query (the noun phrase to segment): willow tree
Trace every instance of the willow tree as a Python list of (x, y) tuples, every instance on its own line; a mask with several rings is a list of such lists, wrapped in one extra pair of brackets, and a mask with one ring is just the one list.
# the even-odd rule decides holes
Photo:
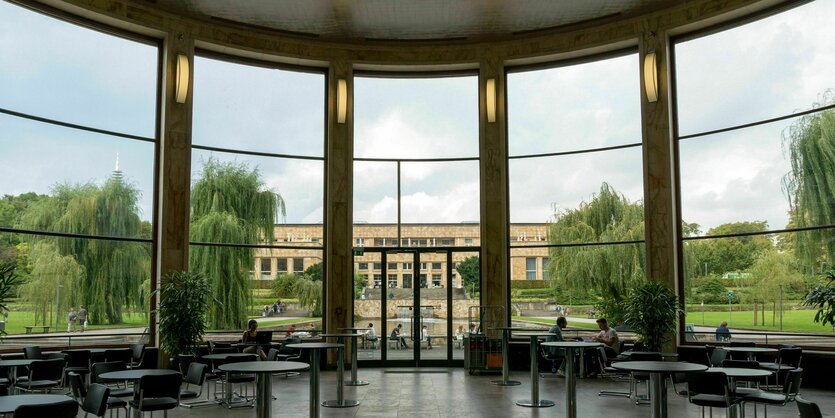
[[(835, 224), (835, 156), (835, 111), (828, 110), (803, 116), (784, 132), (784, 147), (789, 153), (791, 164), (791, 171), (784, 179), (784, 188), (790, 200), (792, 224), (796, 227), (818, 226)], [(795, 253), (805, 265), (816, 265), (820, 262), (832, 263), (835, 259), (835, 240), (831, 240), (832, 232), (826, 228), (795, 234)], [(835, 92), (831, 91), (824, 96), (825, 104), (835, 102)]]
[[(22, 251), (29, 252), (25, 258), (30, 264), (23, 275), (24, 282), (20, 287), (20, 295), (22, 299), (32, 304), (35, 316), (34, 324), (48, 325), (49, 319), (54, 312), (65, 316), (78, 288), (78, 284), (84, 277), (84, 268), (71, 256), (62, 256), (53, 242), (37, 242), (31, 249), (28, 245), (22, 244)], [(57, 298), (58, 306), (54, 306)], [(63, 287), (63, 291), (58, 289)]]
[[(74, 285), (74, 304), (85, 306), (89, 313), (92, 324), (119, 324), (123, 322), (123, 312), (126, 307), (141, 306), (140, 291), (141, 284), (150, 274), (150, 249), (148, 244), (101, 239), (37, 237), (31, 240), (54, 242), (61, 255), (72, 256), (84, 269), (84, 275)], [(33, 204), (21, 218), (21, 226), (26, 228), (74, 234), (135, 238), (141, 235), (141, 222), (139, 216), (139, 191), (123, 179), (121, 172), (117, 170), (101, 186), (91, 183), (74, 185), (62, 184), (54, 186), (50, 197)]]
[[(203, 166), (201, 176), (192, 187), (190, 238), (194, 243), (254, 244), (273, 241), (273, 230), (278, 217), (285, 214), (284, 200), (277, 193), (267, 190), (257, 169), (250, 169), (247, 164), (234, 162), (224, 163), (210, 158)], [(249, 289), (249, 272), (254, 264), (254, 249), (249, 247), (218, 246), (197, 244), (190, 248), (190, 265), (192, 271), (203, 273), (210, 281), (214, 296), (221, 304), (211, 307), (208, 317), (213, 327), (221, 329), (240, 328), (244, 326), (251, 297)]]
[[(623, 299), (628, 289), (644, 279), (644, 249), (642, 245), (628, 244), (616, 245), (593, 245), (551, 248), (549, 259), (549, 273), (558, 288), (573, 288), (590, 290), (612, 301), (619, 301)], [(643, 240), (644, 234), (643, 207), (642, 202), (632, 202), (604, 182), (599, 191), (589, 202), (582, 202), (579, 207), (556, 215), (556, 221), (549, 226), (549, 241), (554, 244), (592, 244), (602, 242), (615, 242)]]

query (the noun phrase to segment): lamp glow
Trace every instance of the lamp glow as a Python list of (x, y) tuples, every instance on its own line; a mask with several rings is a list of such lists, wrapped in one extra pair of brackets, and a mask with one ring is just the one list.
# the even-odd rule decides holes
[(189, 88), (190, 68), (189, 60), (187, 56), (182, 54), (177, 54), (177, 60), (176, 75), (175, 98), (177, 103), (185, 103), (188, 93)]
[(347, 113), (347, 81), (343, 79), (339, 79), (337, 82), (337, 122), (341, 124), (345, 124)]
[(486, 80), (486, 94), (485, 92), (487, 118), (488, 122), (492, 123), (496, 121), (496, 87), (494, 77)]
[(656, 102), (658, 99), (658, 90), (657, 71), (656, 56), (655, 52), (651, 52), (645, 55), (644, 59), (643, 74), (646, 94), (648, 102)]

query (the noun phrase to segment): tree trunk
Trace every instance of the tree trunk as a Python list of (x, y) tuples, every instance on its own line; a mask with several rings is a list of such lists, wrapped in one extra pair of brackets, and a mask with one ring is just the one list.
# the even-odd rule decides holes
[(761, 308), (761, 322), (762, 326), (765, 326), (765, 310), (767, 305), (765, 301), (764, 301)]
[(772, 326), (776, 326), (776, 302), (772, 302), (773, 307), (772, 312)]
[(757, 310), (758, 306), (756, 301), (753, 301), (753, 325), (756, 326), (757, 326), (757, 321), (758, 317), (757, 315), (758, 311)]

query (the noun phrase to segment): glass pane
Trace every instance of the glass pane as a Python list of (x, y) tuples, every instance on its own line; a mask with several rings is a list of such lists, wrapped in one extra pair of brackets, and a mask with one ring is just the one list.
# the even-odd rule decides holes
[(197, 56), (194, 62), (194, 103), (193, 140), (195, 144), (239, 150), (322, 157), (324, 153), (324, 125), (325, 77), (323, 73), (312, 73), (266, 68), (250, 65), (245, 65)]
[[(12, 262), (16, 260), (28, 260), (25, 265), (18, 265), (17, 273), (22, 281), (16, 292), (18, 296), (8, 302), (8, 311), (4, 311), (5, 331), (8, 335), (1, 342), (3, 349), (34, 342), (16, 335), (50, 333), (33, 343), (40, 346), (68, 345), (70, 335), (73, 345), (109, 344), (113, 341), (120, 343), (139, 340), (143, 331), (148, 327), (151, 266), (151, 243), (51, 237), (5, 233), (0, 236), (0, 262)], [(88, 332), (81, 334), (82, 328), (89, 331), (110, 330), (103, 332)], [(83, 326), (85, 315), (87, 324)]]
[(0, 5), (0, 56), (4, 57), (0, 70), (0, 107), (29, 114), (76, 124), (152, 138), (156, 137), (158, 50), (157, 46), (140, 43), (68, 23), (3, 1)]
[(511, 73), (507, 75), (508, 91), (508, 143), (510, 156), (581, 150), (641, 142), (638, 54), (550, 69)]
[(420, 253), (421, 262), (426, 268), (421, 270), (421, 274), (427, 275), (425, 287), (421, 289), (420, 300), (420, 333), (416, 343), (420, 345), (421, 359), (430, 360), (447, 360), (447, 345), (450, 341), (447, 330), (447, 321), (449, 314), (447, 307), (447, 255), (444, 251), (437, 253)]
[[(831, 345), (831, 341), (819, 340), (807, 334), (814, 333), (831, 336), (831, 327), (814, 322), (815, 311), (803, 305), (804, 296), (810, 289), (826, 281), (824, 274), (832, 269), (831, 261), (820, 261), (820, 253), (808, 253), (808, 249), (833, 248), (835, 229), (756, 236), (684, 240), (686, 321), (695, 333), (687, 335), (687, 341), (714, 344), (717, 340), (716, 329), (722, 321), (727, 322), (731, 332), (731, 342), (737, 338), (762, 343), (777, 341), (783, 344)], [(826, 259), (831, 260), (831, 251)]]
[(353, 175), (354, 175), (353, 218), (355, 223), (382, 223), (397, 224), (397, 163), (355, 161)]
[(464, 360), (465, 337), (476, 330), (469, 327), (471, 322), (474, 326), (478, 321), (478, 312), (477, 308), (480, 304), (481, 277), (480, 272), (480, 260), (478, 252), (453, 252), (453, 259), (452, 279), (453, 295), (452, 302), (453, 306), (452, 315), (453, 334), (451, 338), (453, 346), (453, 360)]
[(480, 213), (479, 206), (479, 169), (477, 160), (463, 162), (411, 163), (401, 163), (401, 222), (406, 223), (478, 223)]
[(381, 320), (382, 298), (389, 288), (397, 288), (397, 269), (387, 269), (387, 276), (395, 275), (395, 282), (393, 287), (389, 278), (386, 286), (374, 282), (374, 275), (382, 275), (382, 269), (374, 269), (374, 264), (381, 264), (381, 253), (368, 253), (354, 257), (354, 327), (367, 327), (369, 331), (357, 331), (366, 335), (360, 340), (358, 352), (358, 360), (382, 360), (382, 345), (386, 344), (389, 329), (384, 328), (384, 324)]
[[(643, 239), (643, 228), (632, 229), (643, 222), (643, 191), (641, 147), (626, 149), (550, 157), (515, 159), (509, 160), (510, 206), (510, 218), (512, 223), (538, 223), (551, 222), (576, 224), (576, 216), (593, 216), (594, 207), (605, 208), (609, 199), (619, 201), (619, 207), (630, 210), (622, 213), (623, 221), (629, 221), (627, 229), (605, 223), (595, 226), (594, 234), (581, 231), (560, 238), (571, 241), (556, 241), (558, 236), (550, 235), (553, 243), (575, 242), (618, 241)], [(512, 245), (540, 244), (544, 234), (526, 235), (511, 234)]]
[(398, 273), (400, 282), (398, 287), (380, 289), (387, 298), (387, 308), (385, 314), (381, 316), (386, 318), (385, 328), (387, 339), (387, 360), (410, 360), (414, 359), (413, 345), (419, 340), (419, 322), (415, 322), (414, 288), (419, 285), (415, 278), (418, 273), (415, 270), (415, 255), (410, 253), (388, 253), (387, 260), (402, 265), (407, 264), (410, 269), (402, 268)]
[(6, 196), (2, 201), (11, 206), (0, 209), (0, 225), (35, 230), (150, 239), (153, 195), (154, 143), (119, 138), (46, 124), (6, 115), (0, 116), (0, 177), (15, 180), (0, 182), (0, 195)]
[[(747, 232), (763, 230), (761, 223), (765, 221), (764, 230), (788, 228), (790, 207), (783, 183), (792, 170), (783, 135), (794, 119), (775, 123), (687, 140), (679, 141), (682, 220), (686, 223), (697, 224), (701, 234), (727, 233), (710, 230), (718, 227), (741, 222), (757, 222), (750, 225), (749, 231), (737, 230), (732, 232)], [(821, 145), (813, 145), (818, 150)], [(835, 168), (830, 161), (829, 166)]]
[(749, 24), (675, 45), (676, 86), (680, 135), (684, 135), (727, 127), (784, 115), (815, 107), (815, 102), (822, 102), (824, 94), (835, 86), (835, 74), (831, 70), (835, 57), (835, 28), (829, 18), (835, 14), (835, 1), (817, 1)]
[(417, 78), (413, 79), (358, 77), (354, 78), (355, 156), (369, 158), (429, 158), (478, 157), (478, 81), (476, 76), (437, 78)]
[[(303, 338), (315, 338), (322, 330), (322, 288), (323, 276), (322, 251), (318, 249), (300, 249), (260, 248), (254, 250), (254, 261), (249, 282), (252, 301), (247, 311), (247, 317), (257, 319), (260, 331), (273, 331), (274, 341), (279, 341), (290, 334)], [(317, 245), (312, 243), (305, 244), (294, 242), (294, 245)], [(277, 264), (271, 260), (281, 260), (283, 265)], [(216, 286), (221, 287), (226, 286), (218, 282)], [(282, 227), (276, 226), (277, 232)]]

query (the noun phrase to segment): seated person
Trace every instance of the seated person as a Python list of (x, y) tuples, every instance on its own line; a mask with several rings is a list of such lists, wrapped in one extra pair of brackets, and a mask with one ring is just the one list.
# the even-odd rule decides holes
[(376, 332), (373, 326), (373, 323), (369, 323), (368, 326), (368, 330), (365, 332), (364, 337), (364, 341), (373, 343), (377, 341), (378, 341), (378, 336), (377, 338)]
[(398, 324), (396, 328), (393, 329), (390, 336), (390, 340), (398, 340), (399, 342), (400, 347), (403, 348), (407, 349), (409, 348), (405, 341), (405, 338), (401, 336), (402, 324)]
[(426, 341), (428, 349), (433, 349), (431, 341), (431, 336), (429, 335), (427, 325), (423, 325), (421, 332), (421, 341)]
[[(556, 324), (547, 331), (556, 335), (546, 337), (546, 342), (570, 341), (572, 339), (565, 339), (562, 335), (562, 330), (567, 327), (567, 321), (565, 316), (557, 317)], [(564, 357), (565, 353), (565, 349), (554, 347), (548, 347), (548, 353), (550, 356), (555, 358)], [(565, 368), (565, 361), (562, 361), (560, 366), (556, 374), (560, 376), (565, 376), (564, 372)]]
[(607, 356), (613, 358), (617, 356), (619, 347), (619, 338), (617, 333), (614, 329), (609, 327), (606, 318), (601, 318), (596, 321), (600, 330), (600, 332), (593, 340), (604, 344)]
[[(248, 322), (248, 329), (243, 333), (242, 337), (241, 342), (245, 344), (248, 343), (252, 343), (256, 342), (257, 329), (258, 325), (257, 321), (254, 319), (250, 319)], [(245, 347), (242, 352), (247, 353), (256, 353), (261, 360), (266, 360), (266, 355), (260, 346), (256, 344)]]
[(731, 333), (728, 327), (728, 323), (724, 320), (720, 325), (715, 332), (715, 337), (716, 341), (731, 341)]
[(285, 337), (289, 337), (293, 335), (294, 334), (296, 330), (294, 325), (292, 324), (290, 324), (287, 329), (285, 333)]

